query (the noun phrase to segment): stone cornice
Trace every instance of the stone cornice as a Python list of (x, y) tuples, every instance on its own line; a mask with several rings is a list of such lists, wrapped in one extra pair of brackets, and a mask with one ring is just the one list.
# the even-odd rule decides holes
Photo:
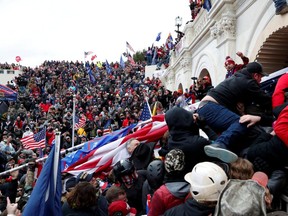
[(216, 22), (214, 26), (210, 28), (210, 32), (212, 37), (216, 39), (217, 38), (219, 39), (224, 38), (222, 39), (231, 38), (235, 38), (236, 30), (236, 21), (235, 14), (229, 11), (225, 12), (227, 13), (223, 13), (220, 20)]

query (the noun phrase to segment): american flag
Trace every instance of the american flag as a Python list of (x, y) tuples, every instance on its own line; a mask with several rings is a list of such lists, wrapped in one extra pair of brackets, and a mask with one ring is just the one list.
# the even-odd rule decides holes
[(106, 123), (103, 128), (103, 136), (108, 134), (112, 132), (111, 127), (111, 119), (108, 119)]
[(87, 51), (89, 52), (84, 52), (84, 58), (85, 58), (89, 55), (93, 53), (92, 51)]
[(103, 136), (104, 136), (112, 132), (111, 128), (105, 128), (107, 129), (103, 129)]
[(135, 65), (135, 62), (131, 55), (129, 53), (128, 58), (129, 62), (130, 60), (131, 65)]
[(143, 107), (142, 112), (139, 118), (139, 120), (144, 121), (148, 120), (149, 118), (150, 120), (152, 116), (149, 104), (148, 103), (146, 99)]
[(135, 53), (135, 52), (131, 45), (126, 41), (126, 46), (130, 51)]
[(86, 117), (82, 114), (80, 118), (76, 115), (75, 116), (75, 130), (79, 130), (77, 129), (84, 127), (86, 123)]
[(81, 172), (85, 171), (89, 173), (94, 173), (98, 176), (102, 177), (106, 175), (119, 160), (129, 158), (130, 156), (126, 148), (125, 144), (129, 139), (134, 138), (138, 140), (143, 143), (155, 142), (159, 140), (164, 134), (168, 130), (168, 126), (164, 120), (164, 115), (159, 115), (152, 117), (152, 122), (148, 123), (143, 127), (139, 130), (122, 138), (116, 140), (98, 148), (92, 151), (87, 155), (76, 162), (67, 168), (63, 172), (69, 173), (73, 175), (77, 175)]
[(43, 148), (45, 147), (46, 139), (46, 128), (43, 128), (42, 130), (35, 134), (32, 134), (25, 137), (19, 140), (22, 142), (24, 148), (26, 149), (30, 149)]
[(72, 154), (67, 154), (66, 157), (61, 160), (61, 171), (62, 171), (86, 156), (87, 155), (92, 151), (111, 142), (112, 142), (121, 138), (127, 136), (127, 134), (131, 133), (132, 129), (137, 125), (135, 123), (124, 128), (114, 131), (106, 136), (96, 137), (92, 140), (86, 142), (82, 148), (71, 153)]

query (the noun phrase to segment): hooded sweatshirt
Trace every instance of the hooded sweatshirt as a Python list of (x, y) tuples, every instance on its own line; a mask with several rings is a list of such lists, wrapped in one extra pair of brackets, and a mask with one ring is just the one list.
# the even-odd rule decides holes
[(174, 107), (168, 111), (165, 115), (165, 119), (169, 130), (168, 147), (169, 151), (176, 148), (180, 149), (184, 152), (185, 156), (185, 167), (186, 173), (191, 171), (194, 166), (198, 163), (203, 161), (207, 161), (212, 160), (204, 153), (204, 146), (209, 145), (210, 141), (203, 137), (199, 135), (199, 129), (198, 125), (194, 121), (192, 113), (182, 108), (178, 107)]

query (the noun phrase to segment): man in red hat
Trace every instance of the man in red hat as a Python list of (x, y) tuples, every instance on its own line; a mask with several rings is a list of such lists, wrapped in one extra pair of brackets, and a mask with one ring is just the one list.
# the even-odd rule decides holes
[(138, 211), (134, 208), (131, 208), (125, 201), (121, 200), (116, 200), (118, 201), (113, 201), (109, 206), (108, 211), (108, 215), (111, 216), (119, 216), (117, 215), (125, 216), (129, 215), (130, 216), (135, 216), (137, 212)]
[(226, 79), (232, 76), (234, 73), (243, 68), (249, 63), (249, 58), (245, 56), (244, 56), (242, 52), (237, 52), (236, 54), (242, 59), (243, 63), (244, 64), (236, 64), (234, 60), (229, 56), (226, 57), (225, 65), (224, 65), (227, 71), (225, 78)]

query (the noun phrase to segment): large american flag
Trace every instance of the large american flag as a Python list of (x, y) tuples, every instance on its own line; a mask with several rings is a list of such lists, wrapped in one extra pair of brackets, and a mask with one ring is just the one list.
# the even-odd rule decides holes
[(86, 118), (82, 113), (80, 119), (76, 114), (75, 117), (75, 130), (79, 130), (77, 129), (84, 127), (86, 123)]
[(38, 132), (39, 133), (29, 135), (19, 140), (22, 142), (24, 148), (26, 149), (30, 149), (43, 148), (45, 147), (46, 139), (46, 128), (44, 127), (43, 129)]
[(152, 117), (152, 122), (146, 124), (145, 126), (133, 133), (109, 143), (96, 149), (92, 151), (87, 155), (76, 162), (67, 168), (62, 171), (69, 173), (73, 175), (78, 175), (80, 172), (85, 171), (89, 173), (96, 173), (96, 176), (102, 177), (106, 175), (119, 160), (129, 158), (130, 156), (126, 148), (125, 144), (129, 139), (134, 138), (138, 139), (142, 143), (156, 142), (161, 138), (168, 129), (168, 128), (164, 119), (164, 115), (159, 115)]

